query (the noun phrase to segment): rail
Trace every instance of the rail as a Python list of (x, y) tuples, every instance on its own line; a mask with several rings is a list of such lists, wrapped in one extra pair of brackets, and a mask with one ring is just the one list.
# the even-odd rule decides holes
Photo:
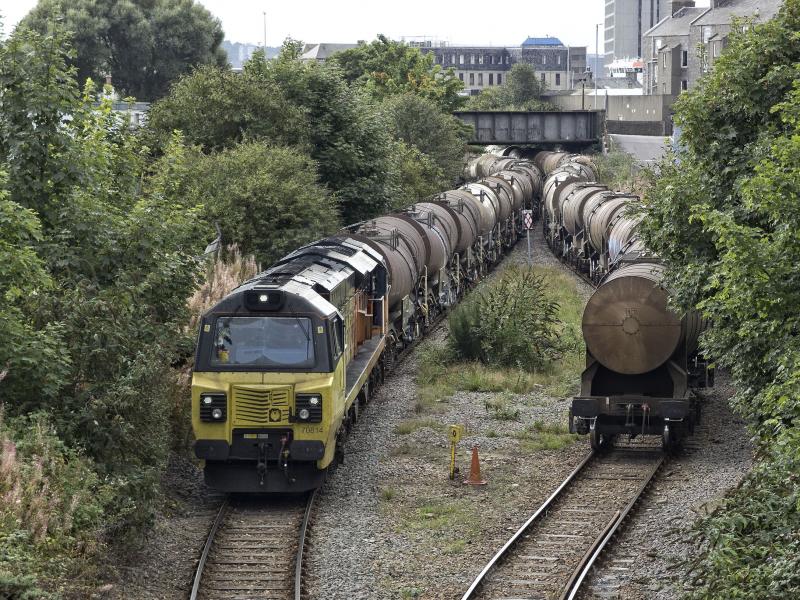
[[(595, 451), (589, 453), (488, 562), (463, 595), (461, 600), (473, 600), (477, 598), (512, 597), (534, 594), (566, 600), (574, 600), (587, 576), (665, 460), (663, 453), (617, 448), (606, 454)], [(563, 526), (577, 516), (582, 524), (578, 528), (564, 531)], [(595, 514), (590, 519), (581, 517), (588, 511)]]
[(462, 600), (471, 600), (474, 596), (475, 592), (479, 589), (486, 577), (493, 569), (503, 557), (510, 553), (511, 549), (515, 546), (518, 540), (530, 529), (532, 525), (542, 518), (546, 511), (561, 494), (566, 487), (570, 484), (575, 477), (595, 455), (595, 451), (591, 451), (534, 513), (514, 534), (492, 558), (474, 580), (462, 598)]
[[(222, 597), (234, 595), (260, 596), (263, 592), (284, 594), (297, 600), (302, 600), (303, 562), (306, 546), (306, 541), (316, 497), (315, 490), (305, 495), (303, 502), (298, 499), (271, 501), (266, 505), (251, 505), (265, 500), (251, 498), (234, 501), (228, 498), (220, 505), (207, 537), (195, 573), (189, 600), (199, 600), (206, 597)], [(292, 539), (293, 530), (297, 546), (285, 543)], [(231, 563), (239, 566), (231, 571)]]

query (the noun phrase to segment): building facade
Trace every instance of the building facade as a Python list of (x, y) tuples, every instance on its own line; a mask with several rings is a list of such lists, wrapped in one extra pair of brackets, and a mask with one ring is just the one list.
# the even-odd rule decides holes
[(780, 8), (781, 0), (711, 0), (710, 7), (696, 7), (693, 0), (672, 0), (669, 15), (643, 35), (644, 67), (644, 94), (677, 97), (681, 92), (692, 88), (701, 77), (712, 69), (714, 64), (726, 46), (735, 18), (762, 22), (772, 18)]
[(438, 46), (429, 45), (420, 47), (421, 52), (433, 54), (434, 63), (446, 68), (453, 68), (456, 75), (464, 84), (466, 93), (475, 94), (485, 89), (506, 84), (508, 73), (514, 64), (521, 63), (530, 64), (546, 88), (552, 90), (565, 90), (572, 89), (575, 83), (584, 77), (586, 69), (586, 47), (568, 47), (556, 38), (545, 38), (528, 38), (518, 47), (452, 46)]
[(669, 0), (605, 0), (604, 52), (604, 64), (608, 65), (616, 60), (643, 58), (642, 38), (644, 32), (653, 27), (669, 14)]

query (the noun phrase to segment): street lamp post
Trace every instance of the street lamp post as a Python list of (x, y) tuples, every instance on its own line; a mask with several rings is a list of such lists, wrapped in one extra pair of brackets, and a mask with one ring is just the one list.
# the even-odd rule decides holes
[(599, 59), (599, 28), (601, 24), (596, 24), (596, 31), (595, 62), (594, 85), (594, 109), (597, 110), (597, 77), (598, 75), (597, 70)]

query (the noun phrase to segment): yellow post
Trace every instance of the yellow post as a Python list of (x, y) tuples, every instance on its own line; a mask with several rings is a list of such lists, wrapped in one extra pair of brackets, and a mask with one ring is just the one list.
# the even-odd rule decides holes
[(456, 446), (463, 433), (463, 427), (460, 425), (451, 425), (449, 428), (449, 436), (451, 445), (450, 476), (451, 481), (455, 479), (456, 468), (455, 464), (456, 452)]

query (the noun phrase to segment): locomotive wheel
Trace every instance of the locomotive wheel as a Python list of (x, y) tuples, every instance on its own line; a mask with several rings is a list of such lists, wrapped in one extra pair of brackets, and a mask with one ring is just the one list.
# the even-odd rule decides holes
[(677, 445), (677, 440), (674, 432), (670, 428), (669, 424), (665, 424), (662, 434), (662, 449), (666, 452), (670, 452), (674, 451)]
[(590, 444), (592, 449), (596, 451), (606, 451), (610, 445), (611, 437), (605, 434), (600, 433), (596, 426), (590, 428)]

